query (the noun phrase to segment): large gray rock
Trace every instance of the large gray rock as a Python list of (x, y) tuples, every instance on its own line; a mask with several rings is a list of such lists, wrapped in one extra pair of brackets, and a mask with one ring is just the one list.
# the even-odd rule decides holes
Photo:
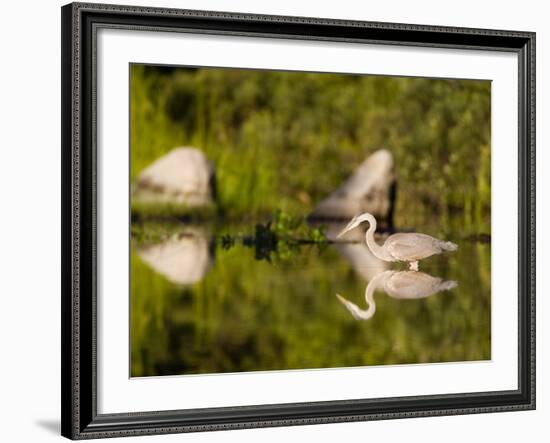
[(309, 216), (315, 219), (350, 219), (354, 216), (364, 212), (368, 212), (374, 215), (377, 219), (391, 221), (395, 188), (394, 162), (392, 154), (386, 150), (378, 150), (366, 159), (346, 181), (335, 191), (325, 199), (321, 201)]
[(134, 190), (134, 197), (136, 201), (156, 203), (170, 203), (183, 204), (189, 206), (203, 206), (212, 203), (215, 198), (215, 169), (213, 165), (200, 150), (190, 147), (180, 147), (174, 149), (154, 162), (140, 174), (135, 183)]
[(201, 281), (209, 270), (213, 263), (213, 255), (206, 235), (204, 231), (198, 228), (188, 228), (183, 232), (161, 243), (140, 248), (137, 252), (139, 257), (153, 269), (174, 284), (183, 285), (190, 285)]

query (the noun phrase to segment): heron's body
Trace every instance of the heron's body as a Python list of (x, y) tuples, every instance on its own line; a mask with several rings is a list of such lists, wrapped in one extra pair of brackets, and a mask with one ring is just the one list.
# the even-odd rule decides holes
[(369, 222), (369, 228), (365, 235), (367, 245), (373, 254), (381, 260), (392, 262), (401, 261), (409, 262), (411, 270), (418, 270), (418, 261), (425, 258), (447, 251), (454, 251), (459, 247), (455, 244), (448, 241), (443, 241), (428, 235), (419, 233), (402, 233), (394, 234), (387, 238), (383, 245), (379, 245), (374, 238), (374, 233), (376, 230), (376, 220), (370, 213), (365, 213), (353, 218), (339, 236), (352, 229), (358, 226), (365, 221)]
[(388, 270), (377, 275), (370, 281), (365, 290), (365, 297), (368, 309), (364, 310), (338, 294), (336, 295), (339, 299), (357, 320), (368, 320), (373, 316), (376, 310), (376, 305), (374, 301), (374, 293), (377, 289), (382, 290), (393, 298), (400, 299), (418, 299), (428, 297), (441, 291), (453, 289), (457, 286), (457, 282), (434, 277), (425, 273), (416, 271), (396, 271)]
[(388, 237), (383, 246), (396, 261), (416, 261), (447, 251), (456, 250), (456, 245), (446, 241), (442, 241), (426, 234), (414, 233), (398, 233)]

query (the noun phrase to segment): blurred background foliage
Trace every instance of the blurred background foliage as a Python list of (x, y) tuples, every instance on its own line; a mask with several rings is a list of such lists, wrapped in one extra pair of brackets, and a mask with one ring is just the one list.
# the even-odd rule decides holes
[(131, 179), (135, 178), (150, 163), (177, 146), (188, 145), (202, 149), (216, 165), (220, 208), (229, 216), (244, 217), (266, 216), (278, 209), (294, 214), (305, 214), (341, 184), (369, 154), (380, 148), (389, 149), (394, 155), (398, 184), (396, 214), (435, 213), (442, 215), (459, 212), (467, 224), (489, 217), (491, 192), (490, 181), (490, 116), (491, 85), (489, 81), (392, 77), (228, 69), (158, 67), (134, 64), (131, 68)]

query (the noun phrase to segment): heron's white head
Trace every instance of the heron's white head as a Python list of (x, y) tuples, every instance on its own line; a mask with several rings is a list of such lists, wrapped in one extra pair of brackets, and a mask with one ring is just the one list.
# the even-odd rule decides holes
[(344, 229), (335, 237), (338, 238), (345, 234), (347, 232), (359, 226), (362, 222), (367, 221), (371, 224), (371, 225), (376, 223), (376, 221), (374, 217), (369, 213), (365, 213), (358, 215), (354, 216)]

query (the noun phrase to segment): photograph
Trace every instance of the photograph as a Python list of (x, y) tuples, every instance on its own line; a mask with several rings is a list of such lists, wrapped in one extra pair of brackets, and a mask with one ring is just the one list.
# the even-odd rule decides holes
[(491, 360), (491, 79), (438, 78), (129, 63), (130, 251), (129, 337), (131, 377), (146, 377), (445, 363)]

